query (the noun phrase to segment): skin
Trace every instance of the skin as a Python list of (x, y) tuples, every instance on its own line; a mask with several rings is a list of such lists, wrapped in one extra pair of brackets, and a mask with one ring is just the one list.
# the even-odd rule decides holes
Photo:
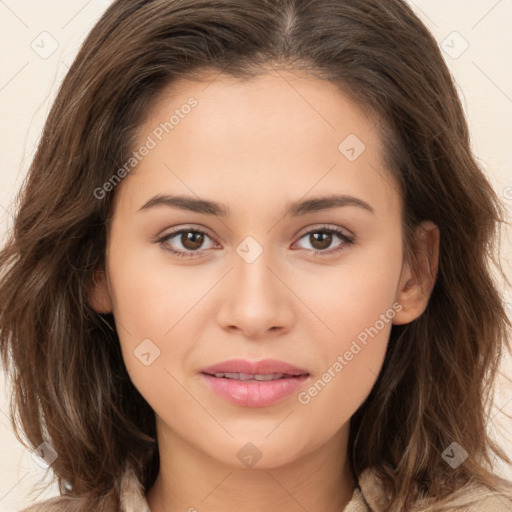
[[(384, 358), (392, 324), (410, 323), (424, 312), (437, 274), (439, 231), (430, 221), (418, 228), (415, 245), (422, 271), (417, 281), (402, 252), (402, 207), (398, 189), (385, 165), (374, 120), (367, 117), (332, 84), (302, 73), (272, 72), (244, 82), (221, 74), (210, 82), (179, 79), (158, 98), (139, 129), (139, 148), (156, 127), (192, 96), (199, 102), (116, 187), (113, 218), (109, 226), (105, 272), (98, 271), (89, 301), (98, 312), (113, 312), (127, 370), (135, 386), (155, 411), (161, 463), (159, 476), (147, 496), (152, 512), (197, 511), (339, 511), (350, 501), (356, 482), (348, 467), (346, 457), (350, 418), (372, 390)], [(269, 407), (249, 408), (229, 403), (204, 385), (198, 373), (202, 368), (231, 358), (259, 359), (276, 358), (306, 369), (311, 376), (300, 391), (308, 390), (366, 328), (372, 326), (394, 304), (402, 308), (307, 405), (299, 402), (296, 393)], [(224, 218), (163, 206), (137, 211), (155, 194), (181, 194), (223, 202), (232, 214)], [(349, 194), (370, 204), (375, 213), (353, 205), (312, 212), (297, 218), (283, 216), (287, 203), (335, 193)], [(208, 233), (199, 249), (179, 236), (158, 244), (155, 239), (178, 228), (201, 229)], [(337, 147), (350, 134), (356, 134), (367, 148), (352, 162)], [(321, 233), (325, 223), (355, 237), (355, 242), (349, 246), (335, 234), (323, 245), (305, 233)], [(250, 264), (235, 251), (247, 236), (253, 237), (264, 251)], [(161, 354), (147, 367), (133, 352), (145, 338), (159, 348)], [(237, 457), (237, 452), (250, 441), (262, 456), (252, 468)], [(200, 256), (178, 258), (164, 249), (170, 247)]]

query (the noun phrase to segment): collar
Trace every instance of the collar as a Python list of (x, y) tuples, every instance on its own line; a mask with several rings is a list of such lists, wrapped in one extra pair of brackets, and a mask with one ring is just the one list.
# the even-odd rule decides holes
[[(433, 498), (420, 498), (408, 512), (435, 512), (459, 510), (482, 512), (491, 510), (495, 512), (503, 512), (512, 510), (512, 501), (508, 493), (497, 493), (475, 482), (470, 482), (444, 500)], [(367, 468), (361, 474), (358, 483), (349, 502), (342, 512), (379, 512), (385, 509), (389, 496), (385, 489), (382, 481), (375, 469)], [(119, 512), (151, 512), (141, 484), (131, 467), (125, 473), (121, 481), (120, 506)]]

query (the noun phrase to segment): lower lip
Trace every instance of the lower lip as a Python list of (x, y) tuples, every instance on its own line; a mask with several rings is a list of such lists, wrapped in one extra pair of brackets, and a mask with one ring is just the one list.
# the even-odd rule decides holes
[(272, 405), (278, 402), (296, 392), (303, 384), (308, 379), (309, 375), (304, 375), (296, 377), (285, 378), (268, 381), (260, 381), (248, 380), (244, 381), (219, 377), (215, 377), (207, 374), (201, 374), (207, 385), (215, 392), (222, 397), (235, 404), (246, 407), (263, 407)]

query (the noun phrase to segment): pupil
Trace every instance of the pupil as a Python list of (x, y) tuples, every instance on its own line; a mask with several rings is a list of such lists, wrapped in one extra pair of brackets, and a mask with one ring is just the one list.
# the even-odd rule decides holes
[(184, 232), (182, 235), (182, 245), (188, 249), (192, 250), (200, 248), (203, 242), (203, 234), (198, 232)]
[[(310, 239), (312, 236), (312, 240), (310, 240), (312, 244), (312, 246), (318, 249), (324, 249), (329, 247), (332, 241), (332, 234), (325, 232), (321, 232), (319, 233), (315, 233), (310, 236)], [(314, 244), (319, 242), (319, 238), (323, 238), (321, 237), (327, 237), (322, 240), (320, 240), (320, 247), (317, 246)]]

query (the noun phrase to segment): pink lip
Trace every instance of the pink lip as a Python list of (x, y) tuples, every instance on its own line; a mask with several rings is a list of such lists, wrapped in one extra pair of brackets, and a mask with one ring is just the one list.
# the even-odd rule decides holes
[(309, 372), (305, 369), (295, 366), (285, 362), (273, 359), (266, 359), (256, 362), (240, 359), (232, 359), (202, 369), (200, 373), (207, 373), (211, 374), (218, 373), (236, 373), (259, 374), (265, 374), (280, 373), (294, 376), (308, 374)]
[[(203, 369), (200, 373), (208, 387), (227, 400), (238, 405), (248, 407), (264, 407), (274, 404), (297, 391), (309, 377), (307, 370), (298, 367), (278, 360), (270, 359), (254, 362), (238, 359), (223, 362)], [(223, 377), (215, 377), (214, 373), (239, 373), (264, 375), (269, 374), (285, 374), (285, 377), (273, 380), (265, 381), (231, 379)]]

